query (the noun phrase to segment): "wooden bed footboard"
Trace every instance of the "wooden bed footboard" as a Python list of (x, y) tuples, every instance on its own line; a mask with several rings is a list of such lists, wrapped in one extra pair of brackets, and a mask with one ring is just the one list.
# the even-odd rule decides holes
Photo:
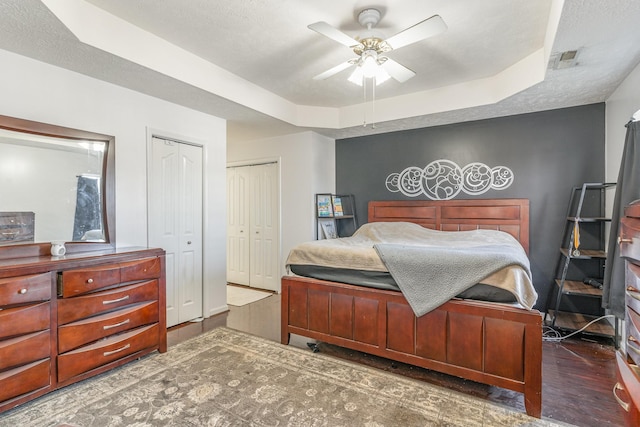
[(417, 318), (401, 292), (368, 288), (295, 276), (284, 276), (282, 282), (281, 342), (288, 345), (291, 333), (306, 337), (475, 381), (524, 393), (526, 413), (539, 418), (541, 414), (542, 321), (539, 311), (514, 308), (508, 305), (462, 300), (451, 300), (433, 311)]

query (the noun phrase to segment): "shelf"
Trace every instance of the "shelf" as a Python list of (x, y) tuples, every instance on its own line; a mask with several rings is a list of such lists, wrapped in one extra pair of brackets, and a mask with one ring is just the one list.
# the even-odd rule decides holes
[[(565, 280), (563, 288), (563, 294), (572, 295), (579, 295), (595, 297), (602, 297), (602, 289), (599, 289), (579, 281)], [(556, 283), (559, 288), (560, 286), (561, 280), (556, 278)]]
[[(596, 316), (592, 316), (579, 313), (561, 312), (557, 312), (555, 327), (561, 330), (568, 331), (575, 331), (579, 330), (591, 321), (597, 318)], [(606, 337), (615, 337), (615, 331), (614, 326), (605, 319), (603, 319), (595, 323), (594, 323), (581, 333), (584, 333)], [(553, 310), (549, 310), (549, 315), (553, 318), (555, 311)], [(550, 320), (546, 324), (551, 325)]]
[(325, 219), (329, 219), (333, 220), (333, 219), (337, 220), (346, 219), (353, 219), (354, 217), (354, 215), (342, 215), (340, 216), (318, 216), (317, 219), (321, 220)]
[(600, 250), (586, 249), (579, 249), (581, 255), (577, 256), (573, 255), (569, 256), (568, 249), (566, 248), (561, 248), (560, 251), (565, 257), (569, 257), (573, 259), (592, 259), (597, 258), (602, 259), (606, 259), (607, 255), (605, 251)]
[(588, 222), (592, 223), (599, 222), (610, 222), (612, 218), (602, 217), (588, 217), (586, 218), (582, 217), (578, 219), (575, 217), (568, 217), (567, 220), (573, 222), (574, 222), (578, 221), (579, 223)]

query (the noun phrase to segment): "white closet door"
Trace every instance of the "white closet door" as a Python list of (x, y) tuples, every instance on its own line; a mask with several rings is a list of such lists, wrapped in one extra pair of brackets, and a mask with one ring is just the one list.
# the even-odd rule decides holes
[(260, 288), (279, 291), (280, 287), (279, 216), (279, 196), (278, 163), (227, 168), (227, 179), (228, 197), (227, 278), (229, 282)]
[(251, 276), (250, 282), (251, 286), (275, 291), (279, 290), (280, 277), (279, 270), (279, 207), (277, 163), (272, 163), (253, 167), (251, 175), (251, 220), (250, 227), (251, 243), (250, 248), (251, 268), (250, 272)]
[(149, 190), (148, 201), (149, 246), (164, 248), (166, 255), (167, 326), (173, 326), (202, 316), (202, 148), (153, 137), (150, 149), (148, 179)]
[(202, 245), (202, 232), (203, 190), (202, 147), (185, 144), (179, 144), (180, 166), (179, 216), (180, 269), (179, 304), (180, 304), (179, 323), (202, 317), (203, 290), (202, 275), (202, 262), (203, 258)]
[(227, 282), (250, 286), (250, 278), (249, 274), (250, 268), (250, 236), (249, 232), (250, 192), (250, 167), (236, 167), (227, 169)]

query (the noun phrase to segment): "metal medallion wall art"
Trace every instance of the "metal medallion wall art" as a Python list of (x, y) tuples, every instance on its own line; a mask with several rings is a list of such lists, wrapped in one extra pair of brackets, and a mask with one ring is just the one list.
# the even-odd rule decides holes
[(391, 192), (399, 192), (409, 197), (416, 197), (422, 194), (433, 200), (448, 200), (453, 198), (461, 192), (471, 195), (480, 195), (491, 189), (496, 190), (502, 190), (507, 188), (514, 182), (514, 174), (507, 166), (497, 166), (492, 168), (482, 163), (477, 162), (471, 163), (462, 168), (450, 160), (441, 159), (432, 162), (423, 168), (413, 166), (405, 168), (402, 172), (390, 174), (386, 179), (386, 188)]

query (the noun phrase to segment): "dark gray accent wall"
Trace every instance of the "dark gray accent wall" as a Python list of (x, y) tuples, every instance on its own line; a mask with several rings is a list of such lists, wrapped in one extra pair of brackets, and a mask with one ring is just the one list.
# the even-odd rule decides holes
[(454, 199), (499, 198), (528, 198), (530, 202), (530, 261), (535, 286), (539, 294), (537, 309), (544, 310), (554, 277), (571, 189), (585, 182), (603, 182), (605, 175), (605, 104), (599, 103), (590, 105), (477, 121), (340, 140), (336, 140), (336, 191), (340, 194), (354, 194), (359, 224), (367, 220), (367, 201), (372, 200), (410, 200), (429, 199), (425, 194), (415, 197), (408, 197), (399, 192), (390, 193), (385, 185), (386, 177), (411, 166), (425, 167), (434, 160), (447, 159), (462, 167), (473, 162), (481, 162), (490, 167), (505, 166), (513, 171), (515, 180), (509, 188), (502, 190), (490, 190), (480, 196), (470, 196), (461, 192)]

